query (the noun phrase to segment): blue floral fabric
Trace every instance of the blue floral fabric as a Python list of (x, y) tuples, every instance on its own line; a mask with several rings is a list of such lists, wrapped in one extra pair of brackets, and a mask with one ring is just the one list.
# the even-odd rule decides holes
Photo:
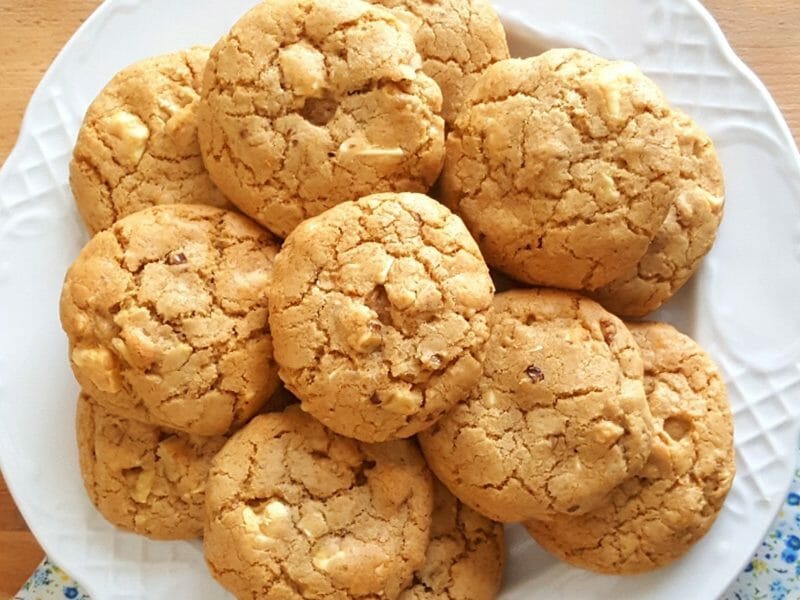
[[(748, 565), (720, 600), (800, 600), (800, 467), (796, 472), (792, 487), (771, 530)], [(45, 559), (19, 593), (13, 600), (89, 600), (89, 596), (59, 568)]]
[(46, 559), (45, 559), (36, 570), (32, 576), (12, 600), (90, 600), (88, 595), (82, 591), (78, 585), (66, 573)]
[(800, 600), (800, 467), (795, 472), (793, 483), (769, 534), (762, 542), (753, 558), (734, 583), (723, 596), (723, 600)]

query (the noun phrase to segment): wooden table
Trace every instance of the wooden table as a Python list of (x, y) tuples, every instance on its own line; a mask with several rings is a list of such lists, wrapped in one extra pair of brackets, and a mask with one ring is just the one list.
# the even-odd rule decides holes
[[(40, 0), (28, 3), (15, 0), (0, 0), (0, 162), (4, 161), (14, 143), (25, 107), (32, 92), (55, 55), (76, 29), (98, 4), (98, 0)], [(800, 62), (795, 59), (800, 48), (800, 3), (796, 0), (706, 0), (707, 4), (718, 19), (738, 52), (766, 82), (784, 111), (795, 134), (800, 133)], [(4, 483), (0, 477), (0, 598), (12, 597), (44, 555), (17, 511)]]

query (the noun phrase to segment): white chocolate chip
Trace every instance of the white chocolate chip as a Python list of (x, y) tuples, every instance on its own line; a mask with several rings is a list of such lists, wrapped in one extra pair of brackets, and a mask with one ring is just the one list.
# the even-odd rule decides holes
[(403, 415), (413, 415), (418, 411), (422, 402), (421, 394), (413, 392), (410, 390), (401, 389), (399, 390), (394, 390), (388, 394), (388, 398), (382, 403), (382, 407), (392, 413)]
[(260, 533), (260, 520), (251, 507), (245, 506), (242, 512), (242, 516), (245, 529), (249, 534), (256, 534)]
[(625, 432), (624, 428), (614, 423), (607, 421), (602, 421), (595, 426), (592, 433), (596, 442), (608, 446), (614, 444), (623, 436)]
[(399, 147), (382, 147), (371, 144), (364, 134), (360, 132), (342, 142), (339, 148), (340, 155), (346, 156), (398, 158), (405, 156), (405, 151)]
[(708, 193), (708, 202), (712, 209), (716, 211), (721, 208), (724, 204), (724, 197)]
[(107, 122), (108, 131), (119, 141), (114, 146), (118, 159), (134, 165), (138, 164), (144, 153), (150, 132), (145, 123), (134, 114), (124, 111), (119, 111), (110, 117)]
[(139, 474), (133, 491), (132, 492), (132, 498), (139, 503), (145, 503), (150, 494), (155, 477), (155, 472), (152, 470), (144, 470)]
[(358, 153), (361, 156), (402, 157), (405, 153), (403, 149), (399, 147), (381, 147), (372, 146), (361, 149)]
[(378, 275), (376, 283), (383, 285), (388, 279), (391, 269), (395, 262), (394, 258), (388, 255), (387, 254), (382, 268)]
[(415, 81), (418, 76), (417, 70), (412, 67), (411, 65), (402, 64), (397, 68), (402, 77), (407, 81)]
[(186, 474), (188, 469), (187, 460), (186, 442), (177, 436), (171, 436), (159, 443), (157, 454), (164, 468), (164, 473), (168, 480), (172, 482), (177, 482)]
[(618, 395), (621, 404), (625, 404), (631, 400), (641, 398), (643, 391), (643, 385), (641, 381), (625, 379), (621, 383), (620, 391)]
[(380, 347), (383, 341), (380, 331), (380, 325), (370, 326), (358, 333), (358, 331), (348, 338), (348, 344), (355, 350), (361, 353), (370, 353)]
[(71, 352), (71, 360), (78, 369), (85, 371), (94, 386), (103, 392), (116, 393), (122, 389), (122, 381), (117, 365), (117, 361), (113, 354), (107, 349), (102, 347), (92, 348), (82, 348), (78, 347)]
[(597, 187), (597, 198), (604, 204), (611, 206), (615, 206), (619, 203), (621, 195), (617, 188), (615, 181), (608, 174), (602, 173), (599, 179), (599, 184)]
[(641, 73), (637, 67), (631, 63), (627, 62), (613, 62), (603, 68), (597, 76), (597, 80), (601, 91), (604, 97), (608, 117), (614, 120), (620, 120), (624, 118), (622, 107), (622, 92), (627, 85), (641, 77)]
[(404, 310), (410, 307), (415, 303), (417, 296), (413, 291), (401, 285), (390, 283), (385, 285), (385, 289), (390, 303), (399, 310)]
[(310, 539), (315, 539), (320, 537), (328, 532), (328, 527), (323, 515), (319, 512), (315, 511), (304, 515), (298, 524), (298, 527), (303, 534)]
[(135, 359), (130, 352), (127, 345), (125, 343), (121, 338), (116, 337), (111, 340), (111, 345), (116, 353), (124, 359), (127, 363), (131, 364), (135, 364)]
[(163, 110), (169, 115), (173, 115), (181, 109), (181, 106), (174, 102), (171, 98), (159, 97), (157, 101), (158, 106)]
[(320, 52), (308, 44), (300, 42), (282, 49), (279, 56), (279, 62), (284, 81), (296, 96), (307, 97), (320, 97), (320, 93), (325, 89), (326, 79), (326, 73), (324, 57)]
[(687, 219), (692, 217), (694, 212), (694, 207), (697, 203), (704, 204), (710, 208), (712, 212), (716, 212), (724, 205), (724, 197), (713, 194), (704, 189), (699, 186), (684, 191), (680, 194), (675, 204), (679, 212), (680, 217)]
[(272, 500), (264, 507), (262, 512), (258, 513), (249, 506), (244, 507), (242, 513), (245, 529), (248, 533), (274, 539), (276, 538), (281, 539), (288, 537), (291, 533), (293, 529), (290, 510), (286, 505), (277, 500)]
[(323, 571), (328, 571), (333, 562), (343, 561), (346, 557), (346, 553), (340, 549), (336, 542), (331, 541), (322, 546), (315, 554), (312, 560), (315, 567)]

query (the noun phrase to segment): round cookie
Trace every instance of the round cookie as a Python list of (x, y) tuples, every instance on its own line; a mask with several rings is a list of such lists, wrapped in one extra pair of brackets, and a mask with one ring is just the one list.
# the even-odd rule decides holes
[(595, 302), (576, 294), (554, 290), (535, 289), (500, 293), (495, 300), (483, 376), (470, 396), (418, 438), (430, 467), (461, 501), (494, 520), (505, 522), (552, 518), (559, 514), (581, 514), (598, 507), (615, 487), (643, 468), (650, 451), (652, 425), (644, 391), (642, 358), (625, 325)]
[(90, 232), (94, 233), (107, 228), (119, 219), (149, 206), (175, 203), (229, 206), (228, 202), (212, 182), (202, 160), (197, 134), (197, 111), (202, 73), (210, 51), (206, 48), (196, 47), (187, 50), (146, 59), (124, 69), (109, 82), (89, 107), (78, 136), (70, 166), (70, 182), (78, 208)]
[(606, 574), (636, 574), (662, 567), (684, 555), (711, 527), (731, 486), (735, 471), (732, 418), (724, 384), (716, 366), (696, 342), (666, 324), (646, 323), (629, 326), (642, 351), (645, 365), (645, 383), (657, 433), (654, 437), (651, 457), (644, 470), (614, 491), (608, 504), (592, 513), (576, 517), (560, 516), (548, 523), (532, 522), (526, 525), (532, 536), (547, 550), (570, 564)]
[(260, 409), (279, 385), (268, 324), (268, 302), (273, 260), (279, 249), (271, 235), (243, 216), (221, 209), (197, 205), (166, 205), (147, 209), (126, 217), (95, 236), (81, 252), (67, 274), (61, 298), (61, 321), (70, 343), (70, 358), (74, 374), (85, 391), (104, 408), (122, 416), (197, 435), (219, 435), (245, 422)]
[(300, 225), (287, 239), (276, 261), (270, 300), (270, 324), (282, 381), (301, 400), (303, 408), (339, 434), (372, 443), (411, 436), (428, 426), (466, 396), (479, 379), (493, 293), (493, 283), (478, 248), (460, 219), (439, 203), (421, 194), (378, 194), (342, 204)]
[(108, 521), (119, 527), (153, 539), (173, 540), (198, 538), (202, 535), (205, 499), (205, 485), (211, 461), (227, 440), (224, 436), (204, 437), (182, 434), (113, 415), (90, 400), (84, 393), (80, 395), (77, 411), (77, 435), (80, 467), (86, 490), (92, 502)]
[(400, 600), (495, 600), (501, 586), (505, 557), (504, 527), (480, 515), (462, 504), (440, 482), (434, 481), (434, 507), (430, 538), (424, 566), (415, 573), (413, 584), (400, 595)]
[(637, 265), (621, 278), (598, 289), (593, 296), (607, 308), (616, 314), (632, 318), (645, 316), (663, 306), (695, 273), (713, 245), (723, 216), (724, 186), (722, 167), (711, 139), (690, 117), (676, 110), (674, 118), (682, 157), (678, 192), (665, 221), (644, 256)]
[(510, 56), (504, 28), (489, 0), (369, 0), (375, 4), (381, 4), (393, 10), (413, 31), (416, 48), (423, 58), (423, 71), (436, 81), (442, 91), (443, 99), (442, 115), (447, 125), (452, 126), (472, 87), (482, 72), (489, 66)]
[(444, 123), (439, 114), (443, 97), (436, 83), (422, 72), (422, 62), (409, 31), (388, 9), (357, 0), (273, 0), (260, 4), (245, 15), (213, 49), (205, 71), (199, 130), (204, 159), (214, 181), (239, 208), (283, 238), (301, 222), (343, 201), (376, 192), (399, 191), (425, 192), (436, 181), (442, 166), (444, 150)]
[(414, 442), (398, 441), (373, 446), (336, 435), (294, 405), (282, 413), (259, 416), (232, 438), (214, 460), (208, 480), (204, 544), (207, 563), (213, 576), (239, 599), (286, 598), (314, 598), (318, 600), (337, 600), (379, 598), (394, 599), (411, 583), (413, 573), (424, 564), (433, 506), (432, 478)]
[(448, 138), (446, 162), (442, 178), (443, 201), (464, 218), (490, 264), (518, 280), (532, 284), (571, 289), (595, 289), (625, 274), (641, 259), (664, 220), (672, 202), (680, 170), (680, 156), (669, 105), (658, 87), (629, 62), (610, 62), (581, 50), (551, 50), (535, 58), (504, 60), (488, 68), (473, 88)]

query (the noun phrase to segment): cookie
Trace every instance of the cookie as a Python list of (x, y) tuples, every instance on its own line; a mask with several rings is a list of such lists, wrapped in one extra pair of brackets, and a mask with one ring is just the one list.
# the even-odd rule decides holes
[(281, 380), (301, 400), (303, 408), (339, 434), (369, 442), (408, 437), (427, 427), (467, 394), (480, 378), (484, 346), (489, 336), (488, 319), (494, 287), (478, 248), (460, 219), (439, 203), (421, 194), (377, 194), (342, 204), (300, 225), (287, 239), (276, 261), (270, 300), (270, 323)]
[(203, 157), (214, 181), (239, 208), (283, 238), (301, 222), (339, 203), (376, 192), (399, 191), (426, 192), (440, 174), (444, 150), (444, 124), (439, 114), (443, 97), (436, 83), (422, 72), (422, 62), (408, 28), (387, 9), (357, 0), (273, 0), (260, 4), (245, 15), (213, 49), (205, 71), (199, 130)]
[(182, 434), (113, 415), (91, 401), (84, 393), (80, 395), (77, 411), (77, 435), (80, 468), (86, 490), (92, 502), (108, 521), (119, 527), (153, 539), (173, 540), (198, 538), (202, 535), (205, 498), (205, 485), (212, 459), (225, 443), (225, 436), (205, 437)]
[(652, 425), (644, 390), (642, 357), (625, 325), (595, 302), (579, 295), (555, 290), (535, 289), (502, 293), (495, 298), (491, 337), (486, 348), (485, 373), (470, 396), (418, 438), (431, 469), (461, 501), (494, 520), (505, 522), (552, 518), (560, 514), (581, 514), (598, 507), (615, 487), (643, 468), (650, 451)]
[(434, 506), (430, 538), (424, 566), (415, 573), (413, 584), (400, 595), (400, 600), (493, 600), (497, 595), (501, 586), (505, 557), (505, 547), (503, 526), (480, 515), (459, 502), (440, 482), (434, 481)]
[(228, 202), (212, 182), (204, 166), (197, 137), (197, 111), (202, 74), (209, 52), (208, 48), (196, 47), (187, 50), (146, 59), (124, 69), (109, 82), (89, 107), (80, 130), (70, 166), (70, 183), (79, 211), (91, 234), (105, 229), (121, 218), (150, 206), (175, 203), (200, 204), (229, 207)]
[(678, 192), (665, 221), (644, 256), (634, 268), (617, 280), (600, 288), (594, 293), (594, 297), (615, 314), (632, 318), (645, 316), (661, 307), (692, 277), (713, 245), (723, 216), (724, 194), (724, 182), (722, 168), (712, 141), (704, 131), (686, 115), (677, 110), (674, 117), (682, 156)]
[(666, 217), (680, 174), (680, 153), (667, 100), (657, 86), (629, 62), (610, 62), (580, 50), (551, 50), (534, 59), (502, 61), (488, 68), (475, 84), (448, 138), (446, 162), (442, 177), (442, 199), (461, 216), (477, 239), (489, 264), (526, 283), (571, 289), (596, 289), (624, 275), (641, 259)]
[(654, 570), (680, 558), (710, 529), (731, 486), (735, 471), (732, 420), (724, 383), (716, 366), (696, 342), (666, 324), (646, 323), (629, 326), (644, 355), (645, 383), (657, 433), (654, 437), (651, 457), (644, 470), (614, 491), (608, 504), (593, 513), (577, 517), (561, 516), (548, 523), (532, 522), (526, 525), (531, 534), (544, 548), (572, 565), (606, 574), (633, 574)]
[(279, 249), (273, 237), (244, 216), (217, 208), (197, 205), (166, 205), (147, 209), (126, 217), (95, 236), (81, 252), (67, 274), (61, 298), (61, 321), (70, 343), (70, 358), (73, 371), (82, 388), (101, 406), (121, 416), (197, 435), (219, 435), (245, 422), (260, 409), (279, 385), (268, 324), (268, 300), (273, 260)]
[(204, 540), (206, 561), (213, 576), (239, 599), (286, 598), (314, 598), (320, 600), (395, 598), (411, 583), (413, 573), (423, 565), (429, 535), (433, 502), (432, 478), (415, 444), (407, 440), (371, 446), (335, 434), (293, 405), (283, 413), (258, 416), (230, 440), (213, 462), (207, 488), (207, 516)]
[(412, 29), (416, 46), (423, 59), (423, 71), (437, 82), (443, 94), (442, 115), (448, 127), (451, 127), (469, 92), (479, 76), (487, 67), (510, 56), (504, 28), (489, 0), (369, 0), (375, 4), (381, 4), (393, 10)]

